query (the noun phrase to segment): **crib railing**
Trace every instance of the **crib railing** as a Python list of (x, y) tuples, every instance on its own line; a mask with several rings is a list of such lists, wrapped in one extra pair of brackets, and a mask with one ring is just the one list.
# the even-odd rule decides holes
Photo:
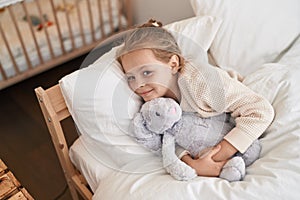
[[(26, 0), (0, 9), (0, 90), (27, 78), (42, 72), (80, 55), (87, 53), (103, 40), (116, 32), (121, 31), (132, 25), (130, 5), (130, 0), (34, 0), (26, 1)], [(9, 28), (5, 27), (9, 24)]]

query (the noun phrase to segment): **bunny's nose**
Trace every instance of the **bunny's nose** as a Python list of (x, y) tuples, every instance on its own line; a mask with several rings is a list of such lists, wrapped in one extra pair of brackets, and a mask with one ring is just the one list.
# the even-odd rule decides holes
[(176, 114), (177, 112), (177, 111), (176, 107), (172, 107), (171, 109), (170, 107), (169, 113), (172, 114)]

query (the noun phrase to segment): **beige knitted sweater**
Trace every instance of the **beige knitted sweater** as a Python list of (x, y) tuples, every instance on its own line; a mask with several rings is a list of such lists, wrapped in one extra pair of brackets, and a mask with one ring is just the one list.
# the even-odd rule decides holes
[[(263, 133), (273, 120), (274, 116), (274, 110), (270, 103), (263, 97), (255, 93), (247, 87), (237, 80), (229, 76), (227, 72), (221, 69), (205, 63), (198, 67), (192, 66), (194, 65), (188, 62), (179, 77), (178, 82), (181, 94), (181, 98), (180, 105), (183, 111), (199, 113), (202, 117), (210, 117), (225, 112), (230, 112), (236, 121), (236, 127), (231, 130), (225, 137), (226, 140), (233, 145), (236, 149), (242, 153), (244, 153), (254, 140), (258, 138)], [(177, 148), (176, 153), (180, 154)]]

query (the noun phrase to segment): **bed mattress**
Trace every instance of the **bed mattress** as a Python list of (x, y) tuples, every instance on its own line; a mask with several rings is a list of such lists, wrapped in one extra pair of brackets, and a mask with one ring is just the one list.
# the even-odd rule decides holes
[[(116, 168), (108, 162), (110, 154), (102, 144), (96, 144), (87, 137), (81, 136), (72, 146), (70, 150), (70, 154), (72, 161), (79, 170), (84, 174), (94, 193), (93, 199), (198, 199), (231, 199), (268, 199), (279, 200), (284, 199), (295, 200), (299, 198), (300, 194), (299, 188), (300, 172), (300, 159), (299, 155), (300, 149), (300, 107), (299, 103), (300, 99), (298, 92), (300, 88), (298, 80), (300, 76), (300, 39), (298, 39), (289, 51), (276, 63), (268, 64), (263, 68), (256, 72), (254, 78), (265, 81), (265, 87), (257, 92), (264, 94), (266, 91), (270, 91), (266, 97), (271, 101), (274, 107), (276, 114), (274, 121), (260, 140), (263, 146), (261, 157), (252, 165), (247, 168), (247, 175), (243, 181), (229, 183), (230, 182), (217, 178), (198, 177), (191, 181), (176, 181), (161, 168), (162, 164), (160, 158), (156, 156), (150, 157), (143, 159), (134, 159), (123, 166)], [(249, 79), (245, 79), (248, 84), (254, 87), (257, 81), (249, 81), (251, 75), (249, 75)], [(263, 88), (259, 84), (257, 88)]]

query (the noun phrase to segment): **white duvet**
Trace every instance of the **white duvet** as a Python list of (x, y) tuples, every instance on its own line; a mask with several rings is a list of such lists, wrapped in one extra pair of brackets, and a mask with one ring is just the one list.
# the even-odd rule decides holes
[[(160, 158), (153, 156), (149, 156), (133, 158), (128, 163), (116, 171), (113, 165), (100, 163), (104, 156), (118, 156), (112, 154), (103, 146), (90, 142), (88, 138), (81, 137), (71, 148), (71, 157), (76, 166), (80, 168), (90, 185), (94, 193), (93, 199), (165, 199), (247, 199), (251, 200), (256, 199), (288, 200), (299, 199), (300, 195), (299, 183), (300, 179), (300, 99), (299, 90), (300, 92), (300, 66), (286, 62), (283, 58), (281, 63), (267, 64), (245, 78), (244, 83), (257, 92), (265, 96), (271, 102), (275, 109), (276, 115), (274, 120), (261, 139), (263, 148), (260, 158), (254, 164), (247, 168), (247, 175), (243, 181), (230, 183), (224, 180), (217, 178), (198, 177), (190, 182), (176, 181), (161, 168), (162, 164)], [(80, 157), (86, 158), (81, 161)]]

